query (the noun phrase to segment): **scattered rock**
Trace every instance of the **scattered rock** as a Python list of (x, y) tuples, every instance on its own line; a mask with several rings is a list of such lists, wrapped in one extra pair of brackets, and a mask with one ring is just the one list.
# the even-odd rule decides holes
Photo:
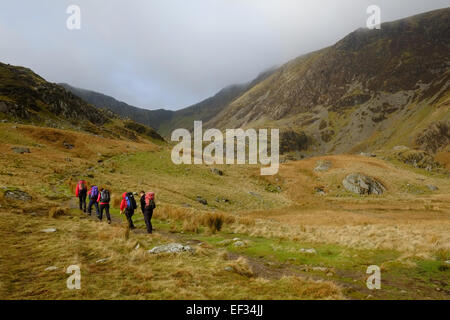
[(165, 253), (176, 253), (187, 252), (191, 252), (195, 251), (194, 249), (189, 246), (183, 246), (182, 244), (176, 243), (172, 243), (170, 244), (159, 246), (157, 246), (147, 252), (154, 254)]
[(221, 197), (218, 197), (214, 200), (219, 203), (221, 202), (226, 203), (230, 203), (231, 201), (229, 199)]
[(23, 191), (19, 190), (8, 190), (4, 193), (4, 197), (7, 199), (11, 199), (11, 200), (28, 202), (32, 200), (32, 197), (27, 193)]
[(318, 187), (313, 188), (315, 189), (315, 193), (322, 196), (326, 195), (325, 188), (322, 186)]
[(137, 250), (140, 248), (140, 244), (138, 243), (135, 247), (134, 249)]
[(214, 174), (221, 176), (223, 176), (224, 173), (222, 173), (224, 172), (216, 168), (211, 168), (211, 172)]
[(328, 274), (327, 272), (327, 277), (331, 277), (335, 275), (331, 272), (329, 272)]
[(446, 264), (450, 264), (450, 260), (446, 260), (448, 261), (445, 261)]
[(228, 272), (233, 272), (234, 270), (231, 266), (227, 266), (223, 269)]
[(372, 153), (369, 153), (361, 152), (360, 155), (366, 157), (376, 157), (376, 155)]
[(427, 185), (428, 189), (431, 191), (435, 191), (439, 190), (439, 188), (433, 185)]
[(313, 271), (324, 272), (328, 272), (328, 268), (324, 267), (313, 267), (312, 269)]
[(75, 146), (75, 145), (69, 143), (65, 141), (64, 140), (63, 145), (66, 149), (71, 150), (76, 147)]
[(197, 196), (196, 201), (204, 205), (208, 205), (208, 204), (207, 200), (200, 196)]
[(248, 193), (253, 196), (259, 198), (261, 198), (261, 195), (255, 192), (249, 191)]
[(47, 271), (54, 271), (58, 269), (59, 268), (55, 266), (52, 266), (48, 267), (44, 270)]
[(349, 175), (344, 179), (342, 183), (346, 190), (355, 193), (362, 195), (366, 194), (367, 195), (373, 194), (380, 195), (386, 190), (384, 186), (378, 181), (371, 177), (358, 173), (354, 173)]
[(402, 151), (409, 150), (409, 148), (405, 146), (394, 146), (393, 149), (395, 151)]
[(237, 241), (232, 244), (236, 247), (244, 247), (246, 244), (242, 241)]
[(41, 230), (41, 232), (48, 233), (53, 233), (57, 231), (57, 229), (55, 228), (47, 228), (49, 229), (45, 229)]
[(217, 243), (220, 245), (226, 246), (234, 242), (232, 241), (234, 240), (227, 239), (223, 240)]
[(12, 149), (15, 153), (22, 154), (27, 153), (31, 153), (29, 148), (21, 147), (13, 147)]
[(331, 168), (332, 164), (330, 161), (326, 160), (320, 160), (316, 162), (316, 166), (314, 170), (320, 172), (327, 171)]
[(240, 238), (234, 238), (233, 241), (240, 241)]
[(317, 254), (317, 252), (314, 248), (308, 249), (301, 248), (300, 251), (300, 252), (304, 253), (313, 254)]
[(96, 261), (97, 264), (102, 263), (104, 263), (108, 261), (110, 259), (108, 258), (102, 258), (104, 259), (100, 259)]

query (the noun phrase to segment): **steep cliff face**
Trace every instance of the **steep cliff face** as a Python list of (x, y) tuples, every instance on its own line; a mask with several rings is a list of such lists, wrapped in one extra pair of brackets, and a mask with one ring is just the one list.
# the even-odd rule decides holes
[(444, 104), (448, 99), (450, 76), (450, 9), (443, 9), (401, 20), (383, 24), (381, 30), (371, 30), (359, 29), (332, 46), (300, 57), (279, 68), (274, 74), (236, 99), (216, 117), (209, 122), (208, 126), (223, 128), (238, 127), (272, 126), (306, 132), (314, 142), (315, 152), (340, 152), (371, 148), (391, 143), (413, 144), (414, 138), (432, 122), (442, 117), (448, 122), (448, 108)]

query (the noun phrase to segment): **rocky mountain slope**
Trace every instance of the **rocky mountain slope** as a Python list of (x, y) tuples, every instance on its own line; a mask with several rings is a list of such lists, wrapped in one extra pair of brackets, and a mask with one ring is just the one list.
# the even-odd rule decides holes
[(19, 122), (58, 128), (70, 128), (110, 137), (123, 137), (127, 139), (137, 140), (139, 136), (159, 141), (163, 141), (162, 137), (153, 129), (142, 125), (130, 120), (122, 121), (117, 115), (110, 111), (103, 111), (94, 107), (60, 86), (50, 83), (29, 69), (0, 63), (0, 117), (7, 121), (9, 120)]
[(448, 151), (450, 109), (450, 9), (447, 8), (384, 24), (380, 30), (359, 29), (332, 46), (297, 58), (278, 69), (269, 77), (240, 96), (208, 123), (209, 127), (227, 128), (242, 127), (277, 127), (283, 130), (307, 133), (309, 144), (304, 146), (305, 152), (316, 154), (368, 151), (402, 144), (412, 147), (417, 146), (434, 151)]
[(274, 70), (270, 69), (262, 73), (254, 80), (251, 83), (231, 85), (221, 90), (215, 95), (189, 107), (175, 111), (165, 110), (166, 109), (151, 110), (139, 108), (117, 100), (112, 97), (93, 91), (84, 89), (76, 88), (68, 84), (59, 84), (87, 102), (99, 108), (111, 110), (123, 117), (128, 118), (140, 123), (156, 129), (161, 134), (168, 137), (174, 129), (180, 128), (193, 129), (193, 121), (202, 121), (206, 122), (210, 120), (219, 113), (235, 99), (248, 90), (271, 75)]

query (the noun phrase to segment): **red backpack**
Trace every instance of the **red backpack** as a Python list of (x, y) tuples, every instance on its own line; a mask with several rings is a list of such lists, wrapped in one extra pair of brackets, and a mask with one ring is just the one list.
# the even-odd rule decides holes
[(78, 183), (78, 189), (79, 191), (83, 190), (87, 190), (86, 181), (82, 180), (81, 179)]
[(151, 192), (147, 192), (145, 195), (145, 201), (146, 207), (148, 207), (152, 205), (154, 205), (155, 193)]

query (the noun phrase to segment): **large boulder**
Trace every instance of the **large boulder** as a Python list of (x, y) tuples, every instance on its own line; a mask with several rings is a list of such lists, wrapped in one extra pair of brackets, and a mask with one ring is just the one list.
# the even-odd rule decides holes
[(342, 183), (346, 190), (355, 193), (362, 195), (368, 195), (372, 194), (381, 195), (386, 189), (380, 182), (373, 178), (359, 173), (352, 173), (345, 178)]
[(187, 246), (177, 243), (170, 243), (170, 244), (158, 246), (157, 246), (147, 252), (155, 254), (164, 253), (174, 253), (189, 252), (193, 252), (194, 250), (193, 248), (187, 245)]

